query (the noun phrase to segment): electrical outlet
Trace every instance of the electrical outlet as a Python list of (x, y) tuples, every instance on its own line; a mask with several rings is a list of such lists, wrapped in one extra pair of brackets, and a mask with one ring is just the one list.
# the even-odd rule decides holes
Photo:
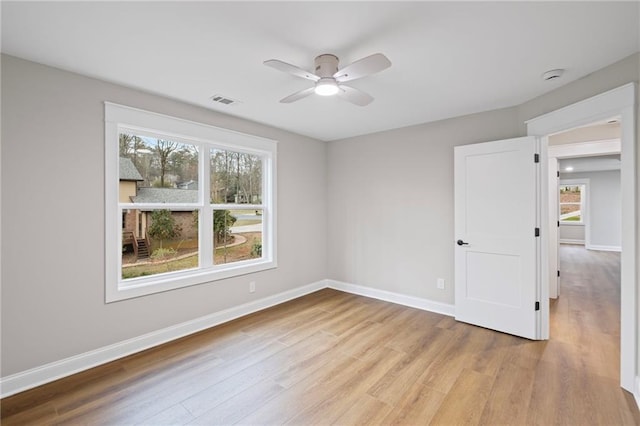
[(440, 289), (444, 289), (445, 287), (445, 280), (442, 278), (438, 278), (437, 281), (437, 288)]
[(250, 293), (254, 293), (256, 290), (256, 285), (255, 281), (251, 281), (249, 284), (249, 291)]

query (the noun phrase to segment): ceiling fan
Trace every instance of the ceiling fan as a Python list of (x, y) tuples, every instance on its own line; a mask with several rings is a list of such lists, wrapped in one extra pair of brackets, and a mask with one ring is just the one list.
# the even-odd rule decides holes
[(294, 93), (280, 100), (281, 103), (291, 103), (314, 93), (323, 96), (335, 95), (358, 106), (365, 106), (372, 102), (374, 98), (368, 94), (343, 83), (355, 80), (381, 71), (391, 66), (389, 59), (383, 54), (377, 53), (356, 61), (342, 69), (338, 69), (339, 58), (332, 54), (323, 54), (315, 57), (315, 72), (311, 73), (301, 68), (276, 59), (264, 61), (265, 65), (273, 68), (314, 82), (315, 86)]

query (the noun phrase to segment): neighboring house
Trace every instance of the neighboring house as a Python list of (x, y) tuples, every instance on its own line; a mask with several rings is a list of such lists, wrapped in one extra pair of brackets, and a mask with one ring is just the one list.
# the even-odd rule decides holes
[(179, 182), (176, 184), (179, 189), (197, 190), (198, 188), (198, 182), (197, 182), (193, 180), (183, 182)]
[[(124, 203), (132, 202), (138, 191), (138, 182), (144, 182), (143, 178), (133, 163), (129, 158), (120, 157), (119, 162), (119, 202)], [(123, 240), (123, 250), (125, 245), (131, 245), (136, 242), (130, 237), (135, 235), (135, 238), (144, 238), (144, 227), (141, 221), (141, 216), (137, 210), (127, 210), (123, 212), (122, 225), (123, 236), (127, 236)]]
[[(143, 178), (131, 160), (120, 156), (119, 177), (119, 202), (124, 203), (196, 203), (198, 195), (197, 182), (185, 182), (186, 186), (195, 186), (196, 189), (184, 189), (139, 187), (139, 182), (144, 182)], [(146, 257), (148, 249), (147, 230), (151, 222), (151, 210), (145, 209), (130, 209), (123, 211), (122, 224), (123, 240), (122, 238), (123, 251), (132, 250), (138, 254), (138, 250), (142, 251), (139, 257)], [(180, 238), (196, 238), (198, 229), (194, 225), (193, 211), (173, 211), (172, 215), (181, 230)]]
[[(198, 189), (153, 188), (147, 187), (142, 187), (137, 189), (137, 195), (131, 198), (134, 203), (198, 203)], [(186, 211), (173, 211), (172, 215), (180, 229), (180, 238), (197, 238), (197, 227), (194, 222), (193, 209)], [(147, 228), (151, 223), (151, 211), (147, 210), (140, 210), (141, 221)], [(142, 236), (146, 235), (146, 227), (143, 234), (139, 234)]]
[(119, 201), (122, 203), (131, 202), (131, 198), (137, 195), (137, 190), (138, 182), (145, 181), (133, 163), (129, 158), (120, 157), (119, 164)]
[(145, 187), (141, 187), (137, 189), (137, 194), (131, 198), (131, 201), (135, 203), (198, 203), (198, 191), (190, 189), (161, 188)]

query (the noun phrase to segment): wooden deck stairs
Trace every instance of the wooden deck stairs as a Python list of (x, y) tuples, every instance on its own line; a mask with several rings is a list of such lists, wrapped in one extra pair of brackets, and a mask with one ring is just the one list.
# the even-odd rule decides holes
[(146, 239), (137, 239), (137, 259), (141, 259), (148, 258), (150, 257), (148, 241)]
[(150, 257), (150, 245), (148, 239), (144, 238), (137, 238), (132, 231), (124, 231), (122, 237), (122, 243), (123, 247), (130, 244), (133, 248), (136, 259), (145, 259)]

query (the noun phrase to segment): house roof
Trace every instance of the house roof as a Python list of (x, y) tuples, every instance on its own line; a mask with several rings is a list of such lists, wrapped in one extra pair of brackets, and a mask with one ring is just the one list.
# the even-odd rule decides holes
[(132, 201), (135, 203), (198, 203), (198, 191), (196, 190), (179, 189), (171, 188), (153, 188), (146, 187), (138, 189), (137, 196), (132, 197)]
[(129, 158), (120, 157), (119, 162), (119, 179), (126, 181), (143, 181), (143, 178), (133, 163)]

